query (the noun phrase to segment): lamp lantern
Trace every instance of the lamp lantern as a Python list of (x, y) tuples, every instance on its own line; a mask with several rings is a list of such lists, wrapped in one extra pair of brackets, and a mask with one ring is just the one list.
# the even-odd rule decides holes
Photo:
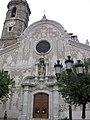
[(77, 60), (77, 63), (75, 65), (77, 74), (80, 75), (78, 74), (83, 74), (83, 68), (84, 66), (81, 62), (81, 60)]
[(57, 60), (57, 64), (56, 62), (54, 66), (55, 70), (55, 74), (57, 78), (58, 81), (59, 79), (61, 74), (61, 70), (63, 66), (61, 62), (60, 64), (60, 60)]

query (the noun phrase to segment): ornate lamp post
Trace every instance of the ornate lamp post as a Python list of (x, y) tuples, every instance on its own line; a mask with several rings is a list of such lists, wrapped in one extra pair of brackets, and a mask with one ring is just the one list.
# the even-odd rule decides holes
[[(73, 59), (72, 61), (71, 56), (68, 56), (68, 59), (65, 60), (66, 68), (66, 70), (68, 74), (68, 78), (67, 83), (68, 81), (68, 87), (70, 85), (70, 81), (71, 81), (69, 76), (72, 71)], [(69, 93), (69, 120), (72, 120), (72, 108), (71, 103), (70, 90), (68, 91)]]
[[(67, 72), (69, 76), (72, 71), (73, 59), (72, 61), (71, 56), (68, 56), (68, 59), (65, 60), (66, 68), (66, 70)], [(57, 60), (57, 64), (54, 65), (55, 70), (55, 74), (57, 78), (57, 82), (60, 78), (61, 72), (62, 66), (63, 68), (62, 63), (61, 65), (59, 60)], [(70, 90), (69, 93), (69, 120), (72, 120), (72, 110), (71, 103), (70, 94)], [(68, 86), (70, 83), (69, 84), (70, 80), (68, 79)], [(69, 77), (68, 76), (68, 78), (69, 78)]]
[[(84, 72), (84, 68), (82, 67), (84, 67), (83, 62), (82, 64), (80, 60), (79, 59), (75, 65), (77, 74), (79, 79), (81, 83), (81, 87), (83, 84), (83, 78), (82, 77)], [(85, 117), (85, 113), (86, 103), (85, 103), (83, 104), (82, 105), (82, 110), (83, 108), (82, 113), (82, 119), (85, 119), (86, 115)], [(83, 90), (83, 92), (84, 92), (84, 91)]]

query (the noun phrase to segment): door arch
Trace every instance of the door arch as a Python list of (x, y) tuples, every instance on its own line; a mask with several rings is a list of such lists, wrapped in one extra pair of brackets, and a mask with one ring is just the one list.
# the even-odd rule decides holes
[(34, 95), (33, 109), (33, 118), (48, 118), (49, 112), (49, 95), (45, 93), (38, 93)]

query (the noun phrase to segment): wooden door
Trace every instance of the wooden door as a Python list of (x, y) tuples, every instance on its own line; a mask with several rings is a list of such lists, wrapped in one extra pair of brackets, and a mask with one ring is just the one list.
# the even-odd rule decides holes
[(39, 93), (34, 95), (34, 99), (33, 112), (33, 118), (48, 118), (49, 110), (49, 95), (45, 93)]

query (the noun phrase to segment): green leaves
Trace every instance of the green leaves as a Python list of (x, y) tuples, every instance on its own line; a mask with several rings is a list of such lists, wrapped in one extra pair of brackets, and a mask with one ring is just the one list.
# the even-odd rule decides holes
[(64, 70), (63, 70), (61, 75), (61, 79), (58, 83), (57, 81), (57, 84), (59, 88), (59, 93), (60, 91), (62, 95), (65, 100), (65, 102), (69, 103), (69, 98), (71, 94), (73, 94), (74, 87), (72, 86), (76, 86), (75, 79), (76, 81), (76, 74), (73, 72), (68, 75), (66, 71)]
[(86, 58), (88, 59), (84, 59), (85, 72), (87, 73), (90, 72), (90, 58)]
[(76, 72), (75, 65), (73, 65), (73, 70), (68, 76), (66, 70), (63, 69), (61, 76), (61, 80), (57, 82), (57, 84), (59, 88), (59, 93), (60, 91), (62, 95), (66, 102), (69, 103), (69, 96), (71, 99), (71, 103), (74, 104), (79, 104), (77, 105), (86, 104), (89, 102), (90, 102), (90, 58), (88, 58), (84, 60), (84, 67), (85, 65), (84, 74), (82, 75), (77, 75)]
[(61, 76), (60, 82), (59, 80), (57, 83), (59, 90), (57, 91), (61, 92), (63, 99), (64, 97), (65, 102), (72, 104), (76, 104), (80, 106), (81, 105), (83, 106), (82, 113), (82, 118), (85, 118), (85, 111), (86, 105), (89, 101), (90, 103), (90, 58), (86, 58), (88, 59), (84, 59), (84, 71), (83, 75), (81, 75), (83, 74), (77, 75), (75, 67), (75, 65), (73, 65), (73, 71), (69, 74), (67, 74), (66, 70), (63, 69)]
[(9, 93), (11, 92), (12, 88), (13, 87), (15, 82), (13, 81), (14, 80), (10, 78), (10, 75), (9, 75), (2, 70), (1, 72), (0, 70), (0, 101), (2, 101), (2, 102), (7, 98), (8, 98)]

